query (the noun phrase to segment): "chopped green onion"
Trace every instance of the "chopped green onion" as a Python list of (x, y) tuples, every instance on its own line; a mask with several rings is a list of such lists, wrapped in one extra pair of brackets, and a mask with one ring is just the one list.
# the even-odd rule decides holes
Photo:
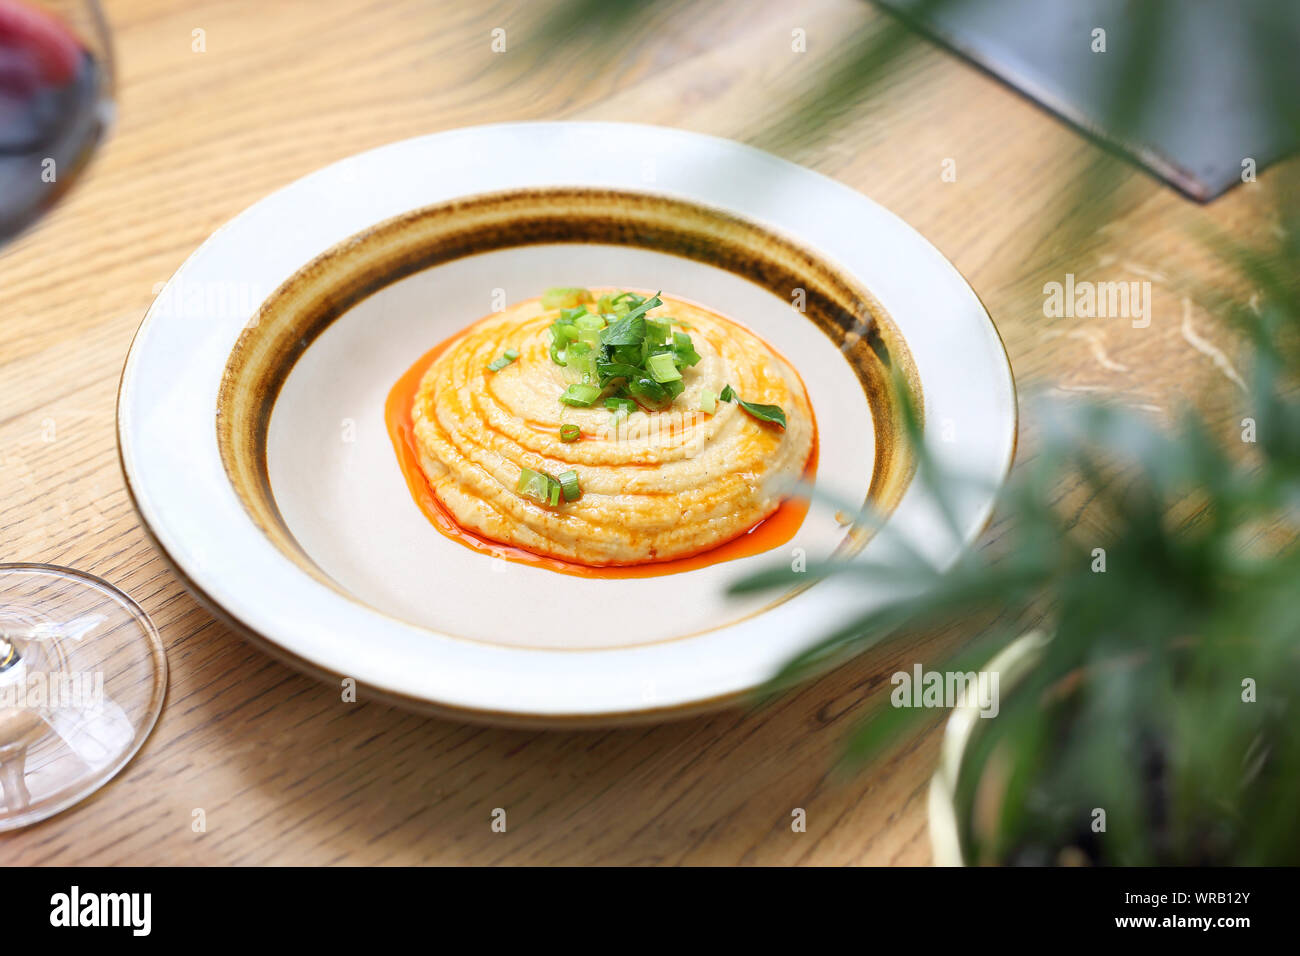
[(578, 331), (572, 323), (557, 321), (549, 327), (552, 338), (552, 342), (549, 350), (552, 361), (556, 364), (562, 366), (566, 365), (567, 359), (566, 348), (578, 339)]
[(580, 382), (588, 384), (595, 383), (599, 377), (597, 369), (597, 354), (590, 344), (582, 342), (576, 342), (569, 347), (566, 353), (566, 365), (577, 377)]
[(570, 443), (579, 440), (581, 436), (581, 429), (578, 425), (570, 423), (560, 425), (559, 435), (561, 442)]
[(552, 342), (561, 347), (579, 339), (579, 332), (575, 323), (565, 323), (558, 321), (549, 326), (552, 337)]
[(695, 366), (702, 358), (694, 348), (690, 336), (681, 332), (674, 332), (672, 336), (674, 353), (680, 366)]
[(682, 377), (680, 370), (676, 366), (674, 354), (670, 353), (659, 353), (650, 356), (646, 363), (646, 367), (655, 381), (662, 384), (673, 381), (680, 381)]
[(579, 482), (579, 477), (576, 471), (570, 470), (557, 475), (557, 479), (565, 501), (570, 502), (575, 500), (580, 497), (581, 492)]
[(544, 473), (524, 467), (521, 471), (516, 487), (517, 493), (540, 503), (548, 503), (550, 495), (550, 477)]
[(495, 372), (499, 371), (509, 365), (519, 357), (519, 352), (512, 348), (507, 348), (502, 355), (488, 363), (487, 367), (490, 371)]
[(578, 340), (594, 346), (601, 344), (600, 333), (605, 327), (605, 320), (599, 315), (584, 314), (576, 319), (573, 326)]
[(599, 396), (601, 390), (600, 386), (584, 383), (569, 384), (558, 400), (568, 405), (580, 407), (587, 407), (593, 404)]
[(591, 295), (589, 291), (583, 288), (573, 287), (554, 287), (546, 290), (541, 297), (541, 306), (545, 309), (572, 308), (584, 303), (591, 301)]
[(635, 412), (637, 404), (656, 409), (663, 409), (685, 390), (681, 370), (702, 361), (688, 334), (672, 330), (676, 320), (669, 317), (651, 317), (648, 312), (665, 304), (658, 293), (648, 297), (626, 291), (601, 295), (594, 305), (587, 289), (550, 289), (542, 302), (562, 309), (551, 327), (550, 357), (555, 364), (568, 367), (574, 374), (559, 401), (572, 406), (588, 407), (598, 399), (600, 393), (623, 401), (606, 404), (617, 414)]
[(635, 402), (630, 399), (618, 397), (612, 397), (605, 400), (605, 407), (616, 412), (622, 411), (630, 414), (638, 409)]
[(705, 389), (701, 391), (700, 406), (701, 410), (709, 414), (714, 414), (716, 410), (717, 397), (711, 390)]
[(563, 498), (565, 502), (576, 500), (581, 495), (577, 473), (571, 470), (563, 473), (557, 478), (546, 473), (523, 467), (516, 488), (517, 493), (540, 504), (556, 508)]
[(598, 300), (598, 307), (601, 312), (613, 312), (617, 314), (624, 314), (643, 301), (642, 297), (634, 293), (628, 292), (622, 292), (615, 294), (606, 294)]
[(653, 407), (662, 406), (671, 399), (664, 386), (647, 376), (639, 376), (628, 379), (627, 388), (632, 397), (645, 404)]
[(647, 327), (647, 339), (655, 345), (659, 345), (670, 341), (672, 335), (670, 322), (666, 319), (647, 317), (646, 323)]

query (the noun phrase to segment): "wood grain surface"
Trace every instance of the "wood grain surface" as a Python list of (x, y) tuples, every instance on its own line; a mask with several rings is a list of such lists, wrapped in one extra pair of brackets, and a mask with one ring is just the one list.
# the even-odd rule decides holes
[[(568, 733), (488, 729), (421, 717), (374, 703), (340, 705), (337, 688), (318, 684), (255, 651), (196, 604), (152, 549), (126, 497), (115, 451), (114, 396), (130, 337), (159, 287), (208, 233), (265, 194), (343, 156), (408, 136), (488, 121), (559, 118), (637, 120), (749, 140), (844, 63), (886, 18), (858, 0), (758, 0), (654, 5), (636, 22), (634, 42), (614, 45), (592, 32), (543, 48), (548, 4), (335, 0), (107, 0), (119, 57), (120, 122), (90, 172), (53, 214), (0, 255), (0, 560), (57, 562), (102, 575), (136, 597), (162, 630), (171, 665), (169, 697), (153, 737), (116, 780), (76, 808), (0, 840), (0, 862), (84, 864), (928, 864), (926, 787), (936, 759), (940, 721), (882, 761), (848, 774), (835, 761), (853, 722), (887, 698), (889, 676), (970, 637), (985, 621), (888, 645), (760, 710), (738, 710), (652, 727)], [(1266, 231), (1271, 172), (1202, 208), (1137, 170), (1125, 169), (1102, 195), (1075, 188), (1102, 154), (1078, 134), (978, 70), (933, 47), (907, 49), (874, 93), (833, 104), (824, 134), (780, 146), (782, 154), (857, 188), (905, 218), (957, 264), (989, 307), (1004, 337), (1021, 389), (1108, 395), (1164, 418), (1190, 398), (1229, 436), (1242, 414), (1233, 340), (1186, 297), (1186, 283), (1215, 276), (1199, 234), (1209, 224), (1238, 238)], [(1153, 282), (1152, 324), (1138, 329), (1125, 319), (1046, 319), (1042, 283), (1070, 272), (1087, 279)], [(1078, 235), (1082, 212), (1109, 200), (1107, 224)], [(1026, 406), (1019, 457), (1033, 457), (1037, 419)], [(1088, 502), (1067, 486), (1061, 500), (1087, 528)], [(506, 29), (507, 52), (491, 51), (491, 30)], [(507, 832), (492, 831), (494, 808), (507, 810)], [(1005, 528), (996, 519), (982, 541), (995, 547)], [(794, 809), (806, 810), (807, 832), (792, 832)], [(807, 52), (792, 50), (793, 31), (805, 31)], [(194, 810), (204, 810), (206, 832), (192, 828)], [(194, 30), (204, 30), (205, 52), (194, 52)]]

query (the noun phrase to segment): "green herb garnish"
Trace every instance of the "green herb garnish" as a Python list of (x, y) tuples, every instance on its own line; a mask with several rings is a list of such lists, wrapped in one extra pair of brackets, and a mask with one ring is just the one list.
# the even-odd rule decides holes
[(564, 367), (567, 363), (567, 350), (570, 345), (578, 341), (579, 335), (574, 319), (566, 320), (562, 317), (550, 326), (552, 341), (549, 352), (552, 362)]
[(601, 344), (608, 347), (641, 345), (646, 335), (646, 323), (644, 318), (641, 314), (634, 315), (630, 314), (620, 319), (601, 333), (600, 338)]
[(664, 385), (656, 382), (650, 376), (640, 376), (633, 378), (629, 378), (624, 386), (633, 399), (643, 404), (654, 407), (664, 406), (672, 400), (672, 396)]
[(752, 403), (737, 399), (737, 403), (753, 417), (759, 420), (776, 424), (782, 428), (786, 428), (786, 418), (783, 409), (776, 405)]
[(653, 348), (672, 341), (671, 320), (666, 318), (655, 318), (647, 317), (646, 322), (647, 330), (646, 339)]
[(630, 414), (637, 410), (637, 405), (633, 400), (619, 397), (610, 397), (605, 400), (605, 407), (615, 412), (623, 412)]
[(570, 502), (579, 498), (581, 494), (579, 483), (579, 478), (576, 471), (570, 470), (557, 476), (565, 502)]
[(570, 443), (579, 440), (581, 436), (581, 428), (575, 424), (568, 423), (560, 425), (559, 435), (561, 442)]
[(718, 397), (721, 401), (728, 402), (734, 401), (751, 416), (758, 420), (776, 424), (784, 429), (787, 424), (785, 413), (779, 406), (747, 402), (738, 398), (730, 385), (725, 385)]
[(562, 499), (566, 502), (575, 500), (581, 496), (577, 471), (569, 470), (556, 477), (547, 473), (523, 467), (516, 486), (516, 492), (521, 496), (549, 507), (557, 507)]
[(586, 342), (574, 342), (566, 351), (566, 366), (581, 383), (590, 384), (595, 383), (598, 379), (597, 359), (598, 355), (596, 349)]
[(686, 367), (693, 366), (701, 360), (701, 356), (695, 350), (690, 336), (681, 332), (672, 332), (673, 351), (679, 367)]
[(673, 354), (665, 352), (651, 355), (646, 362), (646, 367), (655, 381), (661, 384), (681, 380), (682, 376)]
[(552, 505), (558, 502), (559, 483), (556, 479), (545, 473), (526, 468), (521, 468), (521, 473), (516, 486), (516, 492), (521, 496), (545, 505)]
[[(609, 408), (630, 413), (640, 405), (656, 410), (666, 408), (684, 389), (682, 370), (697, 364), (701, 359), (688, 334), (673, 329), (675, 321), (669, 317), (651, 317), (648, 313), (664, 304), (658, 293), (648, 297), (625, 291), (602, 295), (593, 304), (587, 290), (553, 289), (543, 296), (543, 307), (561, 309), (550, 329), (552, 339), (550, 353), (553, 363), (572, 369), (574, 382), (559, 399), (566, 404), (587, 407), (603, 395)], [(577, 386), (598, 386), (598, 394)]]
[(592, 297), (589, 291), (584, 288), (572, 287), (554, 287), (546, 290), (541, 297), (541, 304), (544, 309), (573, 308), (592, 301)]
[(595, 403), (601, 392), (601, 388), (593, 384), (579, 383), (569, 384), (559, 399), (562, 403), (577, 407), (588, 407)]

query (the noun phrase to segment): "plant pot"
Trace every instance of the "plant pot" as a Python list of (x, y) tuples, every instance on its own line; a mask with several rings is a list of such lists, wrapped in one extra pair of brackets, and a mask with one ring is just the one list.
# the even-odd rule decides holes
[[(929, 793), (930, 833), (934, 864), (940, 866), (959, 866), (970, 865), (962, 837), (964, 830), (962, 816), (969, 808), (959, 808), (956, 797), (963, 773), (978, 772), (978, 768), (964, 768), (971, 741), (978, 735), (989, 732), (996, 720), (981, 718), (979, 701), (969, 700), (954, 709), (944, 731), (938, 768), (932, 778)], [(1040, 659), (1042, 650), (1048, 639), (1043, 633), (1034, 631), (1017, 638), (986, 664), (984, 670), (998, 672), (1000, 693), (1014, 693), (1015, 687)]]

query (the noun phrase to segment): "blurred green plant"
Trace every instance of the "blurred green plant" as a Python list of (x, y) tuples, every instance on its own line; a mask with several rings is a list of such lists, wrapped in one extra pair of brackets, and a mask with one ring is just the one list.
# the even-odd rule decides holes
[[(903, 631), (927, 631), (996, 610), (1001, 621), (1035, 620), (1050, 636), (1017, 686), (1003, 688), (999, 715), (969, 738), (954, 796), (965, 860), (979, 863), (1221, 864), (1295, 864), (1300, 856), (1300, 735), (1291, 732), (1300, 715), (1300, 408), (1295, 396), (1300, 356), (1300, 226), (1291, 166), (1274, 179), (1278, 226), (1270, 240), (1250, 246), (1211, 236), (1211, 246), (1236, 273), (1230, 287), (1192, 290), (1205, 308), (1236, 326), (1248, 340), (1252, 366), (1238, 449), (1216, 440), (1211, 426), (1189, 407), (1172, 432), (1105, 403), (1043, 404), (1044, 438), (1035, 458), (1021, 465), (999, 501), (1010, 531), (996, 558), (969, 551), (947, 573), (920, 567), (895, 580), (905, 597), (865, 611), (790, 661), (770, 686), (774, 690)], [(866, 762), (934, 713), (882, 703), (852, 737), (846, 757)], [(1108, 121), (1122, 139), (1132, 137), (1141, 121), (1149, 73), (1141, 63), (1124, 63)], [(802, 574), (780, 567), (737, 583), (737, 592), (807, 583), (809, 576), (880, 575), (882, 570), (849, 561), (815, 565)], [(978, 636), (934, 670), (973, 673), (1020, 635), (1020, 627), (1003, 625)], [(903, 402), (922, 481), (945, 498), (957, 479), (938, 474), (925, 451), (919, 416)], [(1089, 489), (1093, 531), (1083, 532), (1059, 510), (1059, 489), (1077, 479)], [(1120, 166), (1108, 155), (1081, 178), (1083, 195), (1113, 197)], [(1108, 202), (1081, 203), (1066, 242), (1077, 247), (1111, 212)], [(1273, 122), (1297, 125), (1297, 103), (1262, 75)], [(1171, 8), (1158, 2), (1141, 5), (1132, 28), (1153, 39)], [(1257, 44), (1271, 43), (1266, 23), (1256, 23)]]
[[(1234, 257), (1258, 294), (1252, 304), (1223, 303), (1251, 344), (1250, 408), (1240, 427), (1242, 453), (1231, 453), (1190, 408), (1172, 433), (1141, 417), (1100, 403), (1043, 404), (1046, 437), (1036, 458), (1022, 465), (1001, 495), (999, 509), (1009, 520), (1008, 538), (996, 559), (969, 551), (946, 573), (922, 567), (897, 582), (907, 597), (871, 609), (800, 654), (772, 681), (774, 690), (906, 630), (929, 630), (994, 608), (1011, 620), (1038, 616), (1050, 636), (1029, 676), (1003, 692), (999, 715), (971, 743), (957, 795), (968, 858), (980, 862), (1050, 863), (1066, 857), (1108, 864), (1284, 864), (1300, 859), (1300, 736), (1291, 731), (1300, 715), (1300, 412), (1295, 373), (1300, 366), (1300, 253), (1291, 227), (1270, 251), (1236, 249)], [(880, 706), (849, 743), (849, 758), (867, 761), (919, 723), (933, 720), (933, 710)], [(880, 574), (869, 565), (833, 561), (809, 566), (804, 574), (776, 567), (735, 584), (739, 593), (803, 584), (812, 578)], [(974, 672), (1021, 633), (1001, 626), (934, 666), (940, 672)], [(1102, 533), (1079, 531), (1057, 507), (1057, 491), (1072, 476), (1086, 483)], [(914, 408), (906, 417), (924, 479), (936, 495), (950, 494), (953, 480), (934, 472)], [(1096, 807), (1106, 810), (1106, 832), (1092, 830)]]

